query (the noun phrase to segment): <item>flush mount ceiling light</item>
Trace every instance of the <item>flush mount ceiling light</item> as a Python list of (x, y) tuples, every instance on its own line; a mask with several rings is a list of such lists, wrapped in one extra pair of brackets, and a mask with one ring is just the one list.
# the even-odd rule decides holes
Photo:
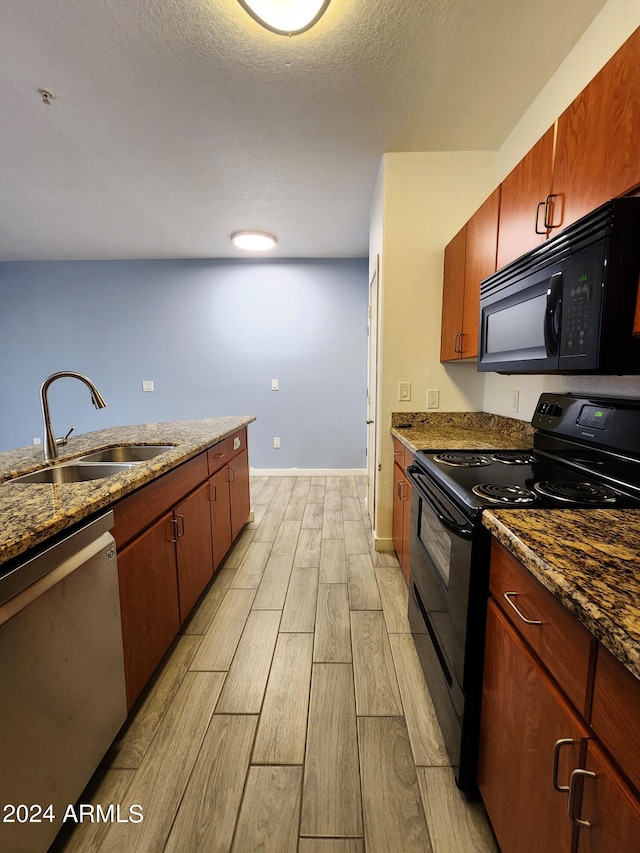
[(239, 231), (231, 234), (231, 240), (234, 246), (241, 249), (252, 251), (267, 251), (274, 248), (277, 244), (277, 240), (275, 236), (265, 232), (255, 231)]
[(260, 24), (274, 33), (292, 36), (306, 31), (312, 27), (322, 16), (329, 4), (330, 0), (238, 0), (241, 6)]

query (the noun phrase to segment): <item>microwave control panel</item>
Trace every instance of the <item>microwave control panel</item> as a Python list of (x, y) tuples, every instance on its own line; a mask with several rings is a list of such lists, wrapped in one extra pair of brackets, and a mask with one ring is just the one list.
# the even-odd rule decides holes
[(581, 356), (590, 352), (595, 333), (598, 332), (600, 300), (603, 270), (603, 258), (601, 252), (582, 253), (572, 262), (567, 262), (563, 284), (563, 296), (560, 352), (562, 356)]

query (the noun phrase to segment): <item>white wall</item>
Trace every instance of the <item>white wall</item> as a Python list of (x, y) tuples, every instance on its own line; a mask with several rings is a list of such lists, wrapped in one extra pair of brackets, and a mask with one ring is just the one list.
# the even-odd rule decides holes
[[(374, 531), (379, 548), (390, 548), (392, 525), (392, 442), (389, 430), (392, 411), (424, 411), (428, 389), (440, 390), (440, 410), (470, 411), (482, 408), (484, 380), (472, 364), (456, 365), (455, 375), (439, 362), (442, 295), (443, 247), (485, 199), (495, 186), (495, 152), (427, 152), (422, 153), (392, 153), (384, 155), (372, 219), (372, 257), (384, 247), (381, 258), (379, 331), (380, 335), (380, 370), (377, 423), (381, 468)], [(400, 381), (412, 384), (412, 399), (406, 402), (398, 402), (398, 385)]]
[[(500, 182), (554, 122), (640, 24), (640, 2), (636, 0), (609, 0), (519, 122), (497, 154), (497, 177)], [(483, 409), (489, 412), (530, 420), (541, 391), (569, 391), (640, 397), (640, 377), (508, 376), (489, 373), (485, 375)], [(520, 390), (519, 412), (515, 415), (510, 411), (511, 389)]]

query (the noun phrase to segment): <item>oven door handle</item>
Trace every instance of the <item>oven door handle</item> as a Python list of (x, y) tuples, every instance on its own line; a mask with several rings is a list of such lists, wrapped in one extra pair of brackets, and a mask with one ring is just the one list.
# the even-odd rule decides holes
[(473, 527), (463, 524), (458, 524), (454, 519), (443, 514), (443, 508), (438, 506), (433, 498), (424, 491), (420, 482), (415, 475), (423, 473), (415, 466), (410, 466), (406, 470), (421, 497), (429, 506), (444, 527), (455, 534), (469, 539), (473, 533)]

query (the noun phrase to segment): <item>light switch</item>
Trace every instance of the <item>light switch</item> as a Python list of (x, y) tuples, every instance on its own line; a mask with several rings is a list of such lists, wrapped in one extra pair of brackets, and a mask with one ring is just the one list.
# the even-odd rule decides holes
[(399, 382), (398, 401), (411, 401), (411, 382)]
[(280, 437), (273, 437), (273, 447), (276, 449), (280, 448)]
[(271, 391), (275, 391), (279, 390), (279, 384), (278, 379), (272, 379), (271, 386)]

